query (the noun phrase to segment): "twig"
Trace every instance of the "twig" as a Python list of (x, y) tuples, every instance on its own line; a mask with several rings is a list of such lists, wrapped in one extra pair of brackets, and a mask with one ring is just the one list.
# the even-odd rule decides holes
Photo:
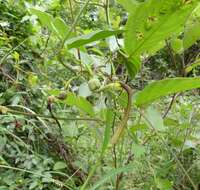
[(88, 4), (90, 1), (91, 0), (87, 0), (81, 9), (79, 13), (76, 17), (70, 29), (66, 35), (61, 45), (61, 50), (63, 48), (66, 41), (69, 37), (73, 31), (80, 18), (82, 14), (86, 8)]
[[(8, 112), (13, 114), (22, 115), (34, 117), (41, 117), (49, 119), (52, 119), (52, 116), (50, 115), (34, 114), (36, 113), (23, 112), (10, 109), (8, 109)], [(93, 121), (102, 122), (102, 120), (93, 118), (78, 118), (74, 117), (73, 119), (73, 117), (71, 118), (59, 117), (55, 117), (59, 120), (72, 121), (74, 120), (79, 121)], [(7, 114), (3, 114), (1, 115), (5, 115)]]
[(172, 97), (171, 101), (167, 109), (162, 117), (163, 119), (166, 118), (166, 117), (171, 109), (173, 105), (173, 103), (174, 103), (176, 99), (179, 94), (174, 94)]
[[(104, 8), (104, 5), (99, 3), (88, 3), (90, 4), (87, 4), (93, 6), (91, 5), (95, 6), (98, 6)], [(84, 4), (84, 1), (80, 1), (74, 0), (75, 3)]]
[(7, 52), (0, 61), (0, 65), (3, 64), (3, 63), (7, 57), (19, 47), (29, 38), (27, 38), (25, 39), (16, 46), (14, 47), (9, 51), (8, 50), (8, 54)]

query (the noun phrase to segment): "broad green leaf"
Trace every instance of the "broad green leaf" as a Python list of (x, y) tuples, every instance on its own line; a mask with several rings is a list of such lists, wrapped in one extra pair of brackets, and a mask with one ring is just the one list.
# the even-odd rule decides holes
[[(148, 122), (146, 122), (147, 126), (149, 126), (151, 129), (152, 125), (156, 130), (160, 130), (161, 131), (165, 129), (162, 117), (160, 113), (154, 108), (150, 106), (151, 107), (148, 107), (145, 113), (146, 119), (147, 117)], [(149, 123), (150, 121), (151, 125)]]
[(125, 48), (127, 52), (131, 58), (137, 56), (141, 55), (142, 53), (146, 53), (150, 54), (154, 53), (162, 47), (158, 44), (171, 36), (172, 34), (175, 35), (179, 34), (183, 29), (185, 23), (188, 16), (196, 6), (196, 1), (192, 1), (188, 3), (185, 3), (181, 0), (149, 0), (139, 4), (136, 9), (134, 7), (134, 11), (131, 11), (126, 27), (125, 40)]
[(51, 24), (53, 21), (53, 17), (49, 14), (45, 12), (41, 11), (37, 9), (32, 8), (30, 9), (29, 9), (31, 13), (37, 16), (40, 22), (43, 27), (47, 27), (48, 29), (53, 30), (53, 28)]
[(194, 10), (192, 14), (188, 20), (186, 24), (185, 30), (184, 37), (183, 41), (184, 49), (186, 49), (190, 47), (192, 45), (198, 40), (200, 39), (200, 3), (199, 6)]
[(104, 154), (106, 150), (110, 139), (110, 135), (113, 121), (114, 115), (112, 111), (108, 109), (107, 108), (106, 115), (106, 125), (104, 133), (104, 138), (101, 151), (101, 156), (103, 156), (103, 154)]
[(133, 11), (134, 7), (135, 9), (136, 7), (139, 3), (135, 0), (116, 0), (121, 4), (122, 4), (125, 9), (130, 12)]
[(178, 78), (166, 79), (154, 82), (148, 85), (141, 91), (136, 94), (134, 100), (136, 105), (139, 106), (140, 106), (151, 103), (155, 100), (161, 97), (171, 94), (184, 91), (193, 89), (198, 88), (200, 88), (200, 77), (190, 78), (186, 78), (180, 77)]
[(66, 104), (71, 106), (75, 106), (78, 107), (78, 108), (92, 116), (94, 116), (94, 111), (92, 106), (89, 101), (88, 102), (85, 98), (74, 95), (76, 94), (70, 93), (67, 95), (67, 99), (65, 101)]
[(126, 166), (120, 168), (114, 169), (110, 171), (95, 184), (94, 184), (92, 188), (88, 189), (90, 190), (94, 190), (98, 188), (105, 183), (111, 178), (117, 175), (118, 174), (122, 173), (123, 172), (129, 172), (134, 170), (135, 168), (136, 167), (132, 164), (130, 164)]
[(60, 38), (63, 39), (66, 37), (68, 30), (68, 28), (64, 21), (59, 17), (56, 17), (53, 22), (52, 24), (54, 28), (54, 29)]
[(77, 48), (84, 45), (100, 40), (104, 39), (111, 36), (119, 34), (125, 32), (122, 30), (102, 30), (100, 31), (96, 31), (89, 34), (84, 35), (77, 37), (72, 38), (66, 41), (66, 43), (69, 49), (73, 48)]
[(59, 162), (56, 162), (53, 168), (53, 170), (58, 170), (66, 168), (67, 166), (65, 162), (57, 161)]

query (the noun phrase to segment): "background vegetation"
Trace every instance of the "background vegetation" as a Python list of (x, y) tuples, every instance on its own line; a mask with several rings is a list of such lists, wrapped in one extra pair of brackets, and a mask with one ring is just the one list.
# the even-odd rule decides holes
[(200, 7), (199, 0), (148, 0), (144, 1), (128, 0), (81, 0), (0, 0), (0, 178), (0, 190), (59, 190), (63, 189), (82, 190), (181, 190), (200, 190), (200, 100), (199, 96), (200, 76)]

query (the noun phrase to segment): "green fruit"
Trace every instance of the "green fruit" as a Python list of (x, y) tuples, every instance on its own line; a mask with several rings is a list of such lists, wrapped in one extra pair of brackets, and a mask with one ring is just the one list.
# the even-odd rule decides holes
[(99, 80), (96, 78), (92, 78), (94, 79), (90, 79), (88, 83), (89, 88), (91, 91), (98, 90), (96, 89), (100, 88), (101, 84)]

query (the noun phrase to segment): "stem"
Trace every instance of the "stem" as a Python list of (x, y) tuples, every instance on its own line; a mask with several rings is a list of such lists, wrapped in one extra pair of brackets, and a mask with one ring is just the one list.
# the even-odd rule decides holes
[(82, 14), (86, 8), (88, 4), (90, 1), (91, 0), (87, 0), (81, 9), (79, 13), (76, 17), (72, 25), (70, 30), (68, 32), (61, 45), (61, 50), (63, 48), (66, 41), (69, 37), (73, 31), (79, 20)]
[(131, 109), (132, 101), (132, 90), (127, 84), (120, 82), (121, 87), (127, 92), (128, 96), (128, 101), (127, 106), (124, 112), (124, 117), (122, 119), (112, 138), (111, 141), (112, 144), (116, 144), (117, 143), (119, 139), (122, 135), (127, 125), (127, 121), (128, 121)]
[(94, 165), (87, 178), (80, 190), (85, 190), (86, 186), (87, 188), (88, 183), (94, 174), (100, 163), (101, 158), (100, 156), (100, 159), (98, 159), (97, 163)]
[(174, 94), (168, 108), (167, 109), (162, 118), (164, 119), (164, 117), (165, 119), (171, 109), (173, 105), (173, 103), (174, 103), (176, 99), (179, 94)]
[[(23, 112), (15, 110), (10, 109), (9, 108), (7, 112), (18, 115), (22, 115), (36, 117), (41, 117), (49, 119), (53, 119), (51, 115), (35, 114), (36, 113)], [(55, 117), (59, 120), (61, 120), (72, 121), (70, 120), (74, 121), (72, 120), (83, 121), (92, 121), (103, 122), (99, 119), (87, 118), (75, 118), (77, 117), (71, 118), (59, 117)], [(3, 114), (1, 115), (5, 115), (7, 114)]]
[(199, 190), (197, 189), (195, 184), (186, 170), (183, 166), (182, 164), (175, 153), (174, 152), (169, 146), (168, 143), (165, 142), (165, 140), (162, 135), (161, 135), (156, 131), (155, 127), (148, 119), (141, 111), (139, 111), (143, 117), (151, 127), (162, 142), (164, 144), (166, 148), (171, 154), (177, 162), (180, 167), (185, 175), (188, 179), (192, 186), (193, 186), (194, 190)]
[(105, 3), (104, 7), (106, 15), (106, 21), (109, 27), (110, 27), (110, 22), (109, 9), (109, 0), (106, 0)]

